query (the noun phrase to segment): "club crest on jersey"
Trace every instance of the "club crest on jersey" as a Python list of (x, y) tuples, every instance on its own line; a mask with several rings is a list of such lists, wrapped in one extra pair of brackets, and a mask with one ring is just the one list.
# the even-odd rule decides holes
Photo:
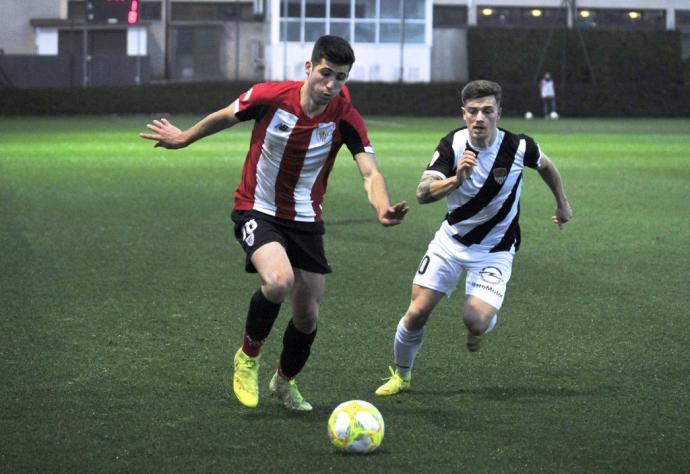
[(275, 126), (275, 129), (280, 131), (282, 132), (286, 132), (289, 130), (289, 126), (287, 124), (283, 123), (280, 123)]
[(507, 178), (508, 172), (507, 168), (494, 168), (493, 171), (493, 175), (494, 179), (497, 183), (502, 185), (505, 181)]
[(327, 129), (323, 128), (318, 130), (317, 135), (319, 142), (322, 143), (326, 142), (331, 132)]

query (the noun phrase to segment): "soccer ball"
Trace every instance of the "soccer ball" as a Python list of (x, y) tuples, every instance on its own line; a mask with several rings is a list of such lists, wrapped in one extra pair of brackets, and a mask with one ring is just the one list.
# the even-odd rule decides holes
[(559, 117), (558, 113), (554, 111), (553, 110), (550, 114), (550, 118), (554, 120), (557, 120)]
[(529, 111), (525, 113), (524, 118), (528, 120), (534, 119), (533, 118), (533, 113)]
[(341, 452), (363, 454), (371, 452), (379, 447), (384, 437), (384, 420), (378, 409), (370, 403), (362, 400), (351, 400), (339, 404), (333, 411), (328, 420), (328, 436), (333, 446)]

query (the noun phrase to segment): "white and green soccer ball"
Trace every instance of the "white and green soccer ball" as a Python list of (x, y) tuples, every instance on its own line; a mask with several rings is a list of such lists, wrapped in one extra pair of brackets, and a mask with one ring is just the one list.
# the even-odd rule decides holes
[(372, 452), (381, 445), (384, 435), (384, 420), (378, 409), (370, 403), (362, 400), (351, 400), (339, 404), (333, 411), (328, 420), (328, 435), (333, 446), (341, 452), (362, 454)]
[(552, 111), (550, 114), (550, 118), (553, 120), (555, 120), (559, 119), (559, 116), (557, 112), (556, 111)]
[(524, 114), (524, 118), (528, 120), (534, 119), (533, 118), (534, 116), (532, 112), (528, 111)]

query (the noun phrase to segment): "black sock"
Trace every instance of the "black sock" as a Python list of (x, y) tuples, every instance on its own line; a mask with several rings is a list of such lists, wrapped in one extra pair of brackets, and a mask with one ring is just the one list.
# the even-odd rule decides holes
[(264, 340), (267, 338), (278, 315), (281, 305), (280, 303), (277, 304), (267, 300), (259, 288), (251, 298), (245, 326), (245, 333), (243, 341), (243, 350), (246, 354), (255, 357), (259, 352)]
[(291, 320), (286, 329), (283, 338), (283, 349), (280, 358), (280, 372), (282, 376), (290, 379), (295, 377), (303, 368), (310, 354), (311, 347), (316, 335), (316, 329), (310, 334), (305, 334), (301, 332), (296, 328)]

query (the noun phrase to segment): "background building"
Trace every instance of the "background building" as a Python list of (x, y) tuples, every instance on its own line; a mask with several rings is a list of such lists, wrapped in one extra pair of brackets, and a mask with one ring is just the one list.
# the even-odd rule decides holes
[(303, 63), (317, 37), (326, 33), (341, 35), (352, 42), (358, 58), (351, 75), (353, 80), (393, 82), (463, 81), (468, 79), (467, 31), (473, 27), (524, 28), (620, 28), (625, 29), (680, 30), (683, 36), (682, 56), (690, 57), (690, 0), (306, 0), (19, 0), (4, 0), (9, 13), (0, 18), (0, 85), (6, 87), (59, 87), (134, 84), (162, 81), (266, 80), (299, 79), (303, 77)]

